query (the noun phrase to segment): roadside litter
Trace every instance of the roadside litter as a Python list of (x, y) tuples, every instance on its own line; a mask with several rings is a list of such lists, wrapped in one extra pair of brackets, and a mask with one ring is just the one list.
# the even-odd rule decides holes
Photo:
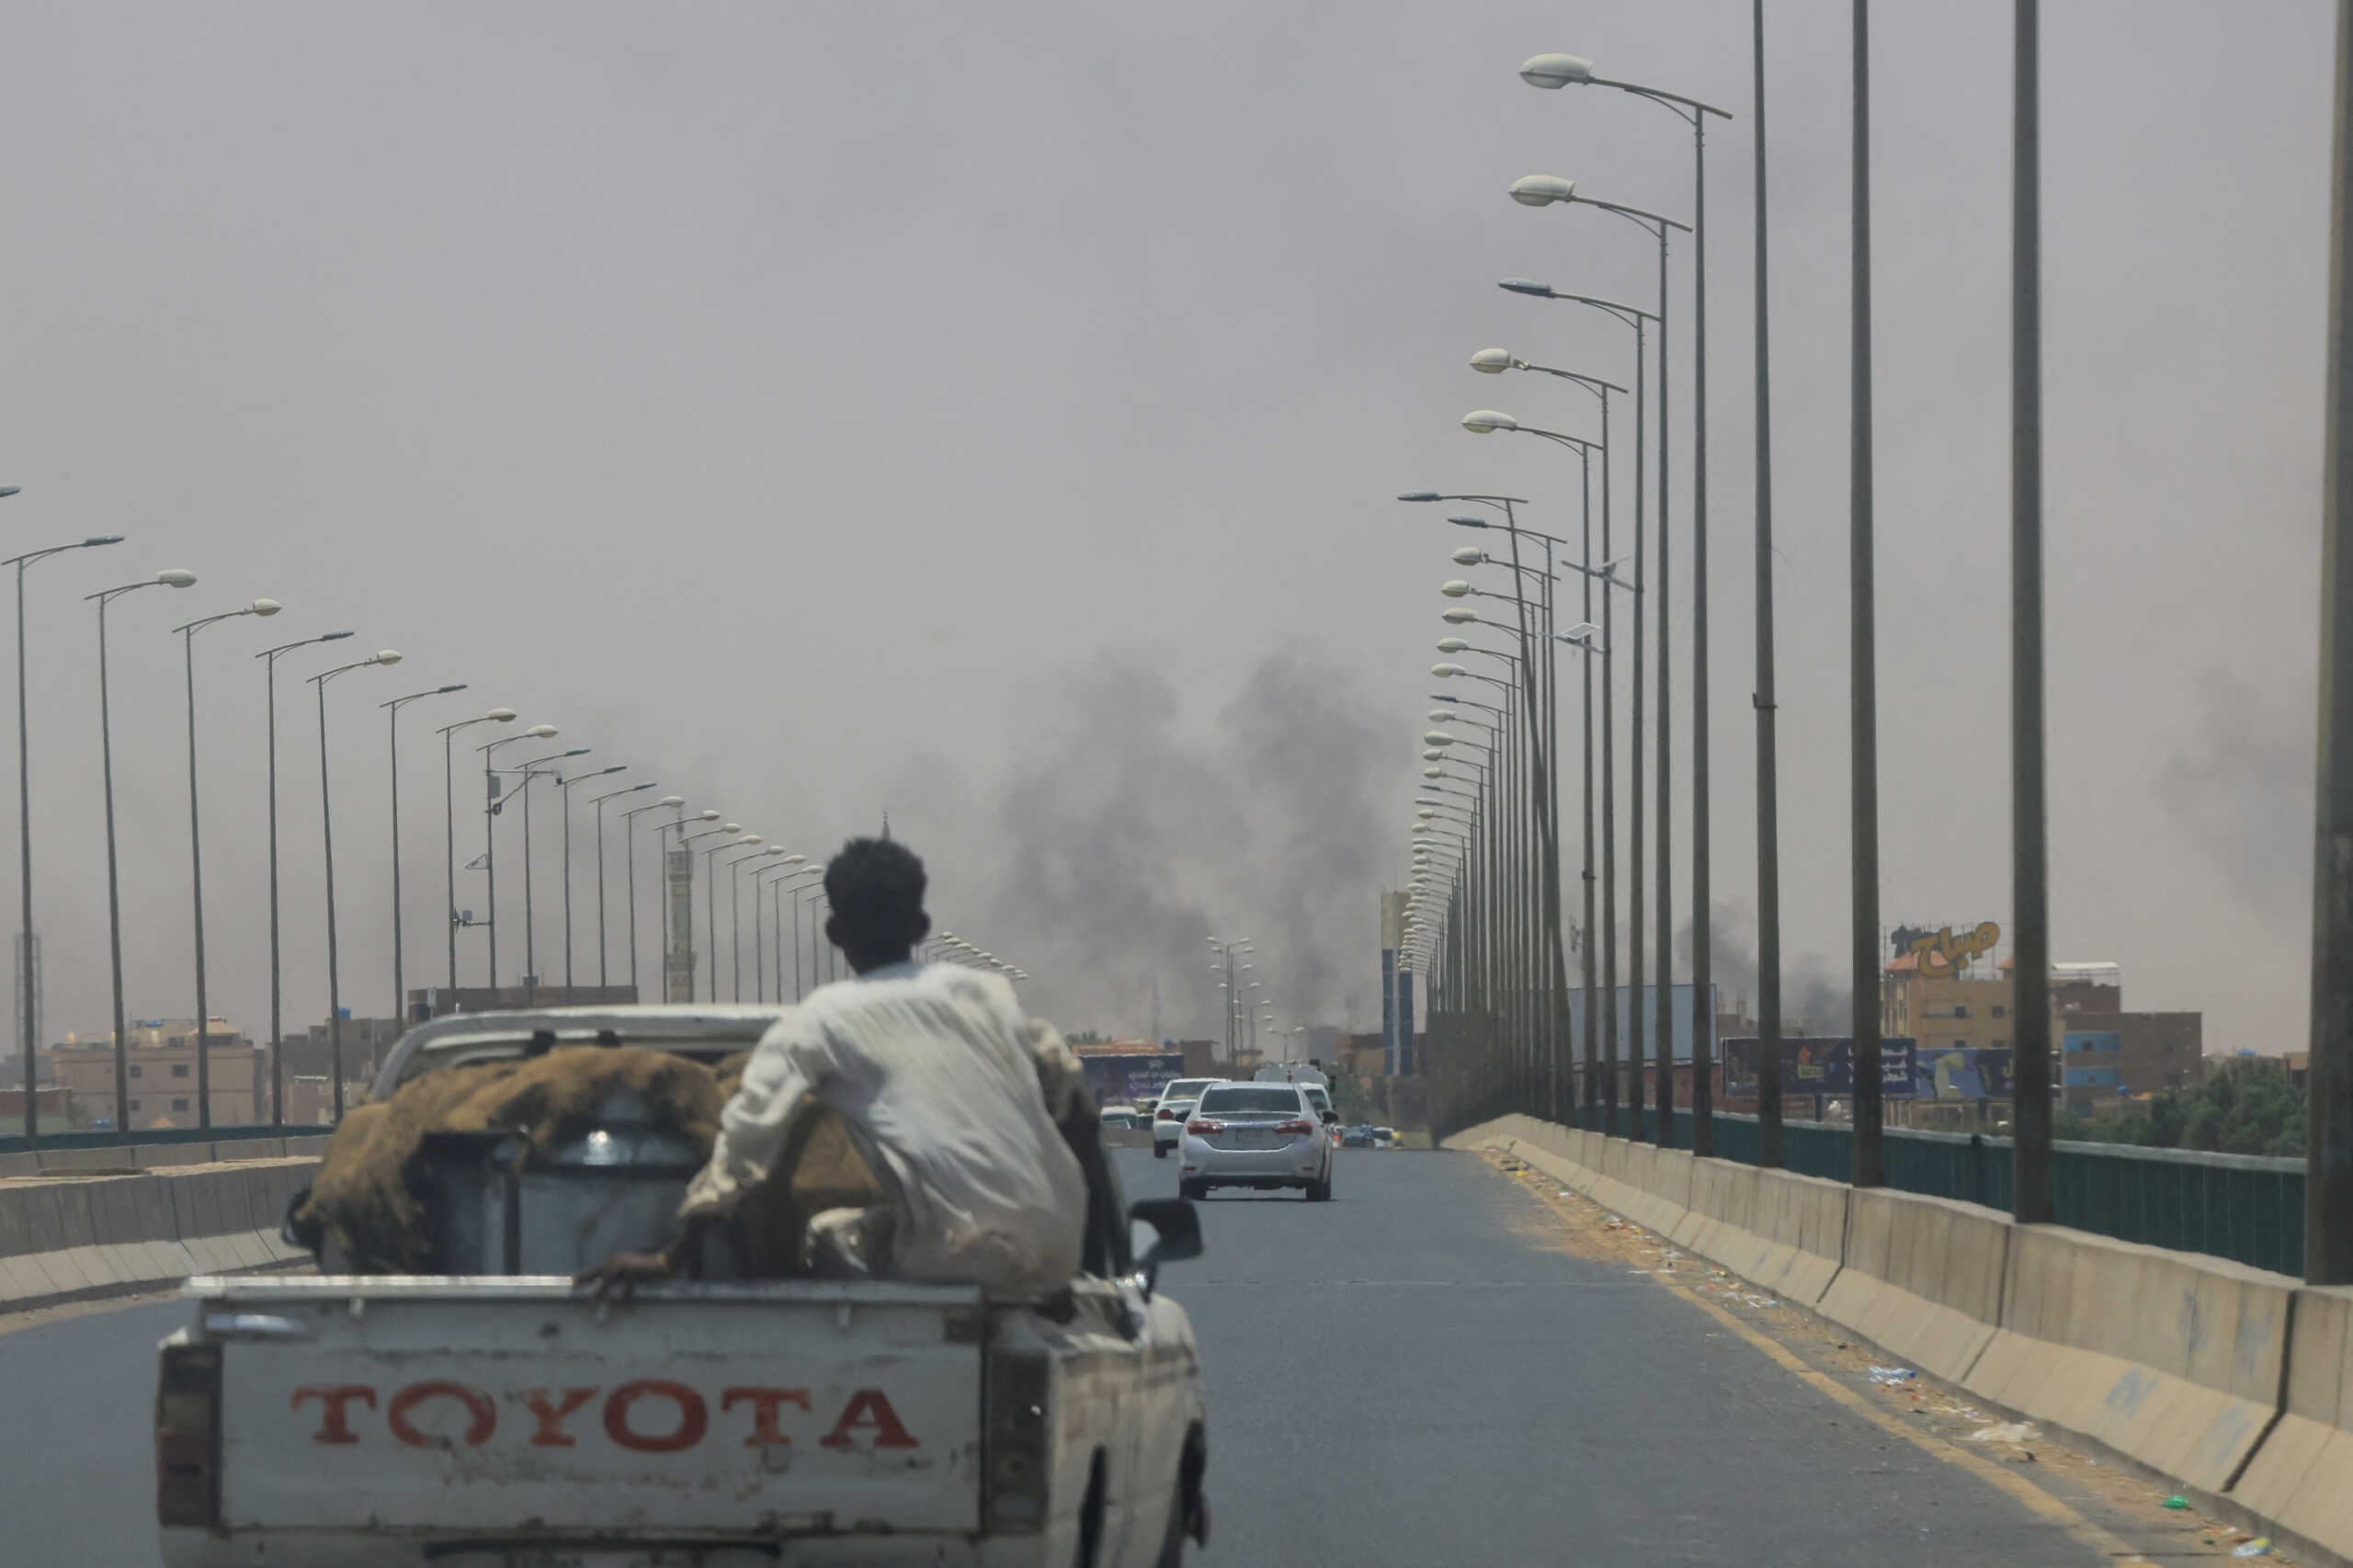
[(2041, 1435), (2029, 1422), (2004, 1422), (1986, 1426), (1968, 1435), (1967, 1440), (1974, 1442), (2001, 1442), (2023, 1444), (2038, 1440)]
[(2257, 1537), (2234, 1549), (2232, 1554), (2234, 1558), (2252, 1558), (2268, 1555), (2272, 1549), (2269, 1538)]
[(1873, 1366), (1870, 1369), (1870, 1378), (1874, 1384), (1884, 1386), (1898, 1386), (1917, 1378), (1916, 1370), (1912, 1369)]
[(2190, 1506), (2185, 1497), (2177, 1494), (2166, 1497), (2163, 1502), (2162, 1506), (2169, 1510), (2187, 1510)]

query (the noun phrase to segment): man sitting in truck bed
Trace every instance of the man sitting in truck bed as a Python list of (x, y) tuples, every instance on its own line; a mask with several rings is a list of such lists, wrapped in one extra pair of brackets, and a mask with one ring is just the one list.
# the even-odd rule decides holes
[(811, 1252), (822, 1273), (977, 1283), (999, 1300), (1032, 1300), (1063, 1288), (1078, 1269), (1088, 1210), (1087, 1180), (1057, 1123), (1094, 1117), (1075, 1060), (1049, 1028), (1027, 1022), (1004, 979), (961, 966), (919, 964), (912, 950), (928, 932), (923, 862), (898, 842), (862, 838), (849, 842), (826, 868), (827, 932), (857, 977), (816, 989), (766, 1033), (724, 1110), (713, 1153), (682, 1203), (683, 1233), (659, 1255), (618, 1255), (581, 1278), (600, 1288), (672, 1274), (706, 1229), (737, 1210), (774, 1172), (805, 1094), (838, 1112), (889, 1198), (867, 1209), (829, 1210), (811, 1220)]

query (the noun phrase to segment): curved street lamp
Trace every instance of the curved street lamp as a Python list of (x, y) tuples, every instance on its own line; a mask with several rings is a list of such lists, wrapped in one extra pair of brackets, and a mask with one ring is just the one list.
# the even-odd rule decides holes
[[(204, 945), (195, 694), (193, 673), (193, 636), (203, 628), (244, 616), (273, 617), (280, 608), (276, 600), (256, 597), (244, 607), (197, 619), (172, 630), (183, 636), (188, 704), (188, 763), (197, 1011), (197, 1091), (199, 1129), (210, 1131), (211, 1110), (209, 1091), (209, 1001)], [(31, 1105), (28, 1102), (28, 1128), (31, 1128)]]
[[(1729, 112), (1697, 99), (1643, 85), (1597, 76), (1589, 59), (1563, 53), (1539, 53), (1518, 68), (1523, 81), (1551, 91), (1573, 85), (1613, 88), (1660, 105), (1690, 124), (1693, 139), (1694, 461), (1693, 477), (1692, 921), (1694, 1153), (1712, 1153), (1711, 1107), (1708, 1086), (1708, 1041), (1712, 1030), (1708, 737), (1708, 427), (1705, 212), (1705, 132), (1708, 115), (1729, 119)], [(1661, 705), (1661, 789), (1662, 838), (1666, 807), (1665, 709)], [(1669, 926), (1667, 896), (1662, 892), (1658, 915), (1662, 944)], [(1667, 1075), (1662, 1077), (1662, 1137), (1666, 1127)], [(1868, 221), (1859, 225), (1859, 246), (1867, 243)], [(1663, 886), (1668, 871), (1663, 846), (1660, 870)], [(1666, 497), (1662, 491), (1661, 508), (1663, 528)], [(1859, 189), (1868, 185), (1859, 174)]]
[[(160, 585), (183, 588), (196, 585), (197, 575), (183, 569), (166, 569), (149, 578), (85, 596), (85, 601), (97, 604), (99, 694), (101, 701), (102, 772), (108, 859), (109, 928), (115, 1079), (115, 1128), (119, 1133), (129, 1133), (127, 1025), (124, 997), (118, 861), (111, 769), (110, 716), (108, 672), (107, 608), (113, 599), (140, 589)], [(272, 1055), (274, 1085), (276, 1080), (277, 1053), (274, 1037)], [(32, 1102), (28, 1102), (28, 1130), (32, 1129)], [(273, 918), (275, 914), (275, 861), (273, 853)], [(278, 1119), (273, 1096), (273, 1123)]]
[(517, 715), (512, 708), (500, 707), (438, 729), (445, 744), (445, 875), (448, 983), (453, 994), (458, 986), (456, 935), (461, 924), (455, 898), (454, 789), (453, 736), (460, 731), (479, 723), (506, 723), (514, 722)]
[[(365, 659), (337, 666), (308, 678), (316, 692), (319, 727), (328, 981), (330, 995), (329, 1039), (333, 1067), (333, 1117), (339, 1123), (345, 1108), (345, 1073), (342, 1051), (337, 923), (332, 836), (331, 798), (324, 687), (335, 678), (350, 671), (371, 666), (398, 665), (403, 655), (387, 648)], [(371, 1050), (371, 1064), (381, 1066), (380, 1055)]]
[(407, 1018), (404, 962), (403, 902), (401, 885), (397, 747), (397, 720), (401, 709), (415, 701), (467, 689), (466, 683), (453, 683), (402, 696), (379, 704), (388, 711), (390, 797), (390, 832), (392, 854), (391, 903), (392, 932), (392, 977), (395, 1005), (391, 1017), (404, 1026)]
[[(78, 541), (35, 550), (0, 562), (16, 568), (18, 722), (21, 915), (18, 988), (25, 1092), (24, 1124), (28, 1145), (38, 1145), (38, 1095), (35, 1084), (38, 988), (34, 983), (31, 842), (29, 821), (29, 767), (27, 658), (24, 595), (25, 572), (33, 563), (67, 551), (122, 543), (123, 536), (93, 536)], [(6, 487), (7, 494), (20, 494), (20, 487)]]
[[(525, 740), (546, 740), (559, 737), (560, 730), (554, 725), (540, 722), (516, 735), (504, 736), (476, 747), (484, 757), (485, 847), (483, 861), (486, 876), (489, 985), (494, 993), (498, 986), (496, 958), (498, 930), (495, 885), (494, 822), (503, 803), (494, 760), (498, 747)], [(527, 863), (527, 917), (529, 906), (528, 867)]]
[(639, 972), (639, 941), (637, 925), (639, 901), (635, 887), (634, 820), (638, 815), (652, 812), (682, 808), (685, 802), (682, 796), (669, 795), (649, 805), (638, 807), (620, 813), (624, 827), (625, 855), (628, 865), (627, 880), (629, 916), (630, 985), (636, 1002), (642, 1004)]
[(595, 809), (597, 879), (598, 969), (600, 989), (609, 988), (608, 942), (607, 918), (607, 875), (605, 859), (604, 805), (608, 801), (655, 788), (656, 780), (646, 780), (591, 798), (589, 803)]

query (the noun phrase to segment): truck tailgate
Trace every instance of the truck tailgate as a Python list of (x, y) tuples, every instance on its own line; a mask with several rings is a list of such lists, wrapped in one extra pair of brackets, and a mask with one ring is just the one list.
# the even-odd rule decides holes
[(664, 1284), (600, 1309), (558, 1278), (196, 1280), (204, 1337), (221, 1345), (220, 1524), (228, 1530), (343, 1528), (699, 1537), (859, 1529), (971, 1531), (978, 1525), (984, 1307), (973, 1289), (871, 1283)]

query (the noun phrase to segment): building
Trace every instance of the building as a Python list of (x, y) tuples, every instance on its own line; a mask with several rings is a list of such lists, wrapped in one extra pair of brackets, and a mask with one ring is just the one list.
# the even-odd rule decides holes
[(1887, 963), (1882, 989), (1881, 1027), (1883, 1037), (1912, 1037), (1924, 1050), (2009, 1049), (2012, 1036), (2012, 982), (2006, 971), (1995, 977), (1977, 976), (1973, 967), (1954, 970), (1920, 952), (1905, 952)]
[[(129, 1125), (131, 1130), (190, 1128), (203, 1119), (197, 1104), (198, 1043), (193, 1019), (147, 1023), (131, 1029), (125, 1064)], [(268, 1122), (266, 1051), (218, 1018), (208, 1028), (205, 1070), (212, 1126), (250, 1126)], [(91, 1118), (111, 1122), (115, 1108), (117, 1059), (109, 1038), (61, 1045), (49, 1051), (57, 1082)], [(142, 1036), (161, 1043), (138, 1044)]]
[(2193, 1087), (2205, 1079), (2201, 1014), (2107, 1011), (2078, 1011), (2065, 1016), (2062, 1045), (2062, 1095), (2066, 1107), (2081, 1115), (2092, 1115), (2106, 1102)]
[(1381, 896), (1382, 1036), (1385, 1075), (1410, 1075), (1415, 1072), (1414, 977), (1413, 969), (1403, 954), (1404, 924), (1411, 906), (1411, 894), (1386, 891)]
[(1336, 1037), (1332, 1059), (1342, 1070), (1368, 1077), (1388, 1076), (1389, 1038), (1385, 1030), (1380, 1033), (1340, 1034)]

